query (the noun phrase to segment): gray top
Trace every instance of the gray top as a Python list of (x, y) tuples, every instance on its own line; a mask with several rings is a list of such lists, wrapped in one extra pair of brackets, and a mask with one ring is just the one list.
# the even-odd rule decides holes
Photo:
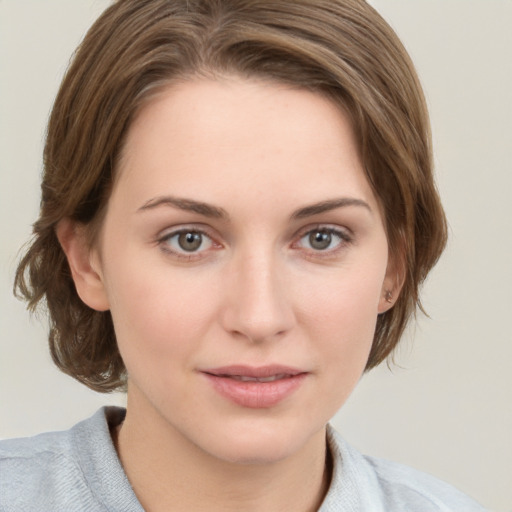
[[(99, 512), (104, 511), (143, 512), (120, 463), (111, 439), (109, 428), (120, 423), (124, 417), (124, 408), (106, 407), (67, 431), (46, 433), (30, 438), (0, 441), (0, 510), (4, 512)], [(398, 464), (362, 455), (340, 438), (333, 428), (328, 428), (328, 442), (333, 462), (333, 475), (328, 493), (319, 512), (377, 512), (381, 511), (404, 512), (481, 512), (485, 509), (454, 488), (428, 475)]]

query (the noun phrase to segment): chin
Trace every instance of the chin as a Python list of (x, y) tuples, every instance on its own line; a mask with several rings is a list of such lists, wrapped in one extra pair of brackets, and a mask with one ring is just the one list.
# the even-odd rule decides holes
[(308, 429), (305, 424), (292, 426), (283, 424), (282, 420), (269, 422), (253, 421), (246, 425), (240, 424), (235, 427), (224, 428), (220, 432), (212, 433), (213, 437), (202, 441), (209, 441), (208, 446), (203, 445), (204, 449), (216, 458), (231, 463), (246, 465), (257, 465), (278, 463), (297, 454), (311, 442), (316, 435), (321, 434), (323, 443), (324, 436), (322, 426)]
[(278, 443), (271, 443), (267, 441), (257, 442), (253, 441), (249, 443), (229, 442), (230, 446), (215, 446), (209, 453), (218, 459), (229, 463), (243, 465), (265, 465), (278, 463), (292, 456), (297, 451)]

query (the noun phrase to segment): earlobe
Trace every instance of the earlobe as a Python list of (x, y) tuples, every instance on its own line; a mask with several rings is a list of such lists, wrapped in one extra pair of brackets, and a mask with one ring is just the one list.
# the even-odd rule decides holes
[(102, 276), (97, 253), (89, 247), (84, 228), (69, 219), (63, 219), (58, 224), (56, 230), (56, 235), (68, 261), (74, 283), (78, 294), (84, 303), (93, 309), (99, 311), (106, 311), (110, 308)]
[(392, 308), (397, 301), (405, 280), (405, 269), (403, 264), (398, 265), (395, 261), (391, 261), (388, 263), (388, 267), (381, 291), (381, 296), (379, 302), (378, 313), (381, 314), (386, 312)]
[(380, 314), (384, 313), (393, 307), (394, 303), (396, 302), (397, 296), (394, 295), (392, 289), (383, 289), (379, 303), (378, 313)]

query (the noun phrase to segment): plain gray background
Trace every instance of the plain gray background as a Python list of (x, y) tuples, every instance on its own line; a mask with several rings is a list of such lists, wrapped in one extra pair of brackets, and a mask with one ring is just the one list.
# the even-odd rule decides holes
[[(399, 34), (414, 59), (426, 91), (432, 118), (438, 181), (450, 223), (451, 239), (446, 253), (424, 288), (424, 302), (432, 319), (421, 318), (410, 331), (397, 355), (398, 366), (389, 371), (385, 365), (365, 376), (356, 391), (333, 422), (348, 441), (367, 453), (403, 462), (447, 480), (492, 510), (512, 512), (512, 336), (509, 329), (512, 312), (512, 160), (512, 0), (373, 0), (374, 4)], [(0, 0), (0, 313), (0, 437), (28, 435), (45, 430), (67, 428), (105, 403), (123, 404), (122, 395), (97, 395), (55, 370), (46, 349), (45, 326), (28, 315), (10, 293), (18, 250), (27, 239), (38, 209), (42, 146), (47, 116), (58, 85), (71, 53), (91, 23), (109, 2), (105, 0)]]

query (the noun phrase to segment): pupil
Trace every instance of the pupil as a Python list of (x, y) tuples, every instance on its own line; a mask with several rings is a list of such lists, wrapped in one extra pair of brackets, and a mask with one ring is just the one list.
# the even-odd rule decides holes
[(188, 232), (189, 233), (183, 233), (179, 235), (178, 241), (180, 248), (187, 252), (191, 252), (196, 250), (200, 247), (202, 242), (202, 238), (201, 234)]
[(311, 233), (309, 238), (311, 246), (315, 249), (321, 250), (325, 250), (330, 246), (332, 239), (331, 233), (326, 232), (322, 232), (321, 231), (317, 232)]

